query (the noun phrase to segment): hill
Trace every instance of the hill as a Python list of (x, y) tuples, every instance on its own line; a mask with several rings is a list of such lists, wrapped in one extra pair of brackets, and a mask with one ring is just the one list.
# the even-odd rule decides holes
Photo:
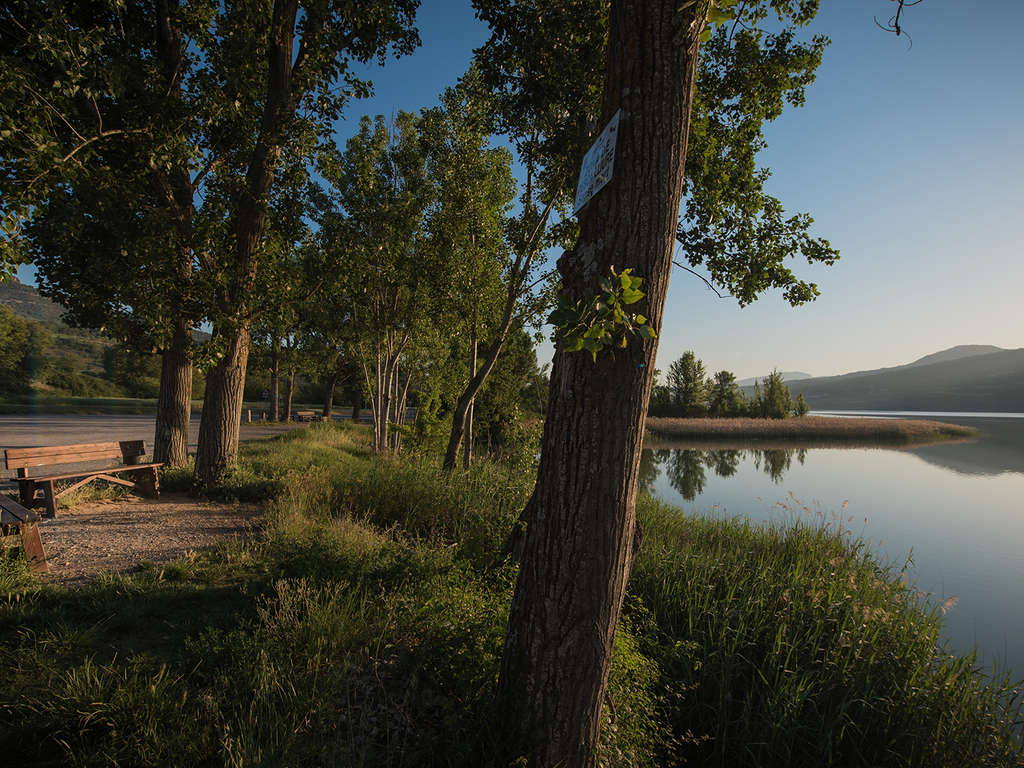
[(42, 324), (56, 331), (61, 327), (68, 328), (61, 320), (63, 309), (60, 305), (44, 297), (33, 287), (22, 283), (15, 278), (8, 283), (0, 282), (0, 305), (5, 305), (10, 307), (22, 317)]
[(851, 373), (839, 376), (804, 379), (791, 388), (794, 393), (803, 392), (812, 409), (1024, 412), (1024, 348), (1011, 350), (979, 345), (968, 345), (940, 351), (903, 366)]

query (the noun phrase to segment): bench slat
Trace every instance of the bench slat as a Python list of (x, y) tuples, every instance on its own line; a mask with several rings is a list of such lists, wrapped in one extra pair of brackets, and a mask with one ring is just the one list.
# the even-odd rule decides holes
[(77, 462), (119, 458), (124, 460), (137, 457), (145, 454), (145, 440), (126, 441), (5, 449), (6, 469), (21, 469), (37, 466), (42, 466)]
[(33, 467), (116, 459), (121, 459), (120, 450), (112, 451), (79, 452), (55, 454), (22, 458), (13, 463), (9, 458), (7, 462), (8, 469), (27, 469)]
[(164, 463), (146, 463), (148, 464), (127, 465), (115, 467), (100, 468), (93, 470), (85, 470), (63, 474), (27, 478), (27, 479), (40, 482), (62, 480), (83, 477), (90, 475), (97, 476), (101, 474), (140, 470), (161, 467)]

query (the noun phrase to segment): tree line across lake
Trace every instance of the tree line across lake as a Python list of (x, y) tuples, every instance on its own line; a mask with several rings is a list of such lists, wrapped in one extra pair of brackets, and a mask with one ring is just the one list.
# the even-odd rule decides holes
[(764, 418), (781, 419), (793, 416), (804, 416), (811, 410), (802, 392), (794, 399), (780, 372), (774, 370), (755, 384), (753, 394), (748, 397), (739, 386), (733, 373), (724, 369), (708, 377), (703, 363), (692, 351), (688, 351), (670, 365), (664, 383), (656, 384), (652, 390), (649, 415), (665, 417), (698, 417), (703, 416)]

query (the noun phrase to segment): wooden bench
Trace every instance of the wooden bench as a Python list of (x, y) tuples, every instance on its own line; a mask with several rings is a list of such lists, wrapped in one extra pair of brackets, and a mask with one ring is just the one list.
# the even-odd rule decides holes
[[(49, 516), (56, 516), (57, 500), (62, 496), (96, 479), (128, 487), (155, 498), (159, 493), (157, 469), (162, 463), (140, 463), (145, 453), (145, 442), (141, 440), (129, 441), (6, 449), (5, 458), (7, 469), (16, 470), (21, 504), (25, 507), (32, 508), (37, 506), (37, 492), (42, 496), (39, 500)], [(49, 467), (120, 458), (122, 465), (52, 474), (28, 476), (28, 468), (43, 466)], [(55, 482), (65, 480), (79, 480), (59, 492), (55, 492)], [(116, 477), (126, 472), (130, 479)]]
[(48, 568), (38, 527), (38, 515), (0, 492), (0, 527), (5, 534), (8, 528), (15, 528), (20, 536), (22, 547), (33, 571), (40, 572), (46, 572)]
[(323, 420), (322, 414), (312, 410), (307, 410), (303, 411), (298, 411), (294, 413), (295, 421), (299, 422), (310, 421), (310, 422)]

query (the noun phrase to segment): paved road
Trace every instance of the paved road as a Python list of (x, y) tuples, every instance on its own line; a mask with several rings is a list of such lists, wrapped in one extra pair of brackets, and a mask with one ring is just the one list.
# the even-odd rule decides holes
[[(155, 417), (151, 415), (85, 415), (41, 414), (37, 415), (0, 415), (0, 449), (46, 445), (56, 445), (142, 439), (146, 441), (147, 449), (151, 451), (155, 427)], [(281, 433), (300, 425), (249, 425), (242, 423), (240, 438), (244, 440), (261, 438)], [(189, 432), (190, 450), (195, 450), (200, 419), (196, 414), (191, 420)], [(0, 464), (0, 479), (14, 475)]]

